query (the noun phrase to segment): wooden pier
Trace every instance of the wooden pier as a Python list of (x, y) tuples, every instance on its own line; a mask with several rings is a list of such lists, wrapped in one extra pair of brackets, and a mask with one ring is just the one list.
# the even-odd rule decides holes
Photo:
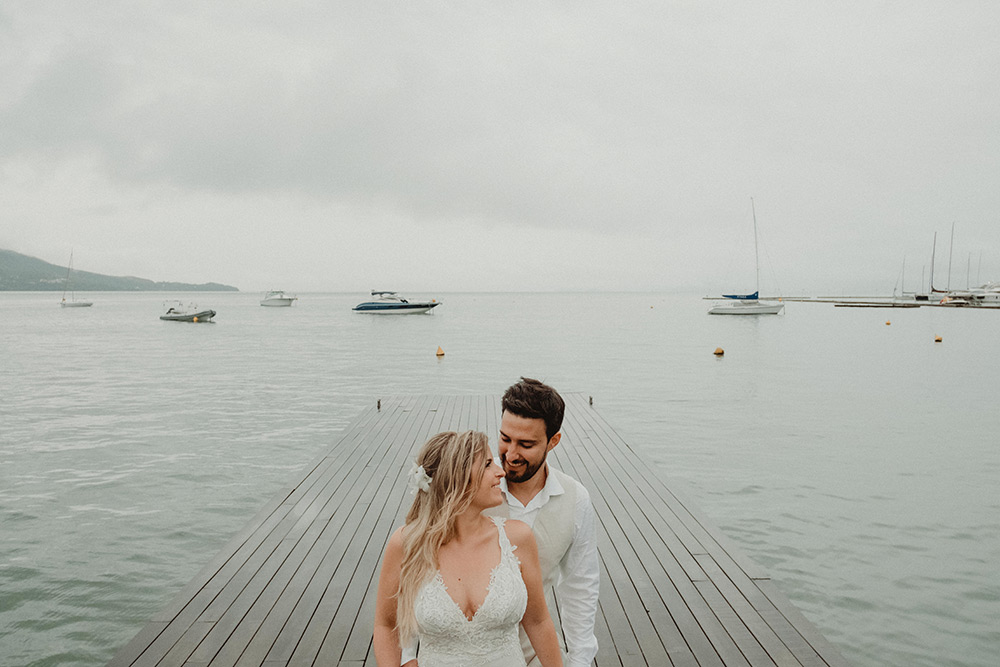
[[(410, 502), (403, 477), (421, 444), (438, 431), (475, 429), (486, 432), (495, 448), (500, 412), (499, 396), (418, 396), (384, 399), (361, 414), (329, 451), (306, 469), (302, 478), (278, 494), (174, 600), (113, 657), (109, 666), (374, 667), (372, 636), (375, 594), (382, 551), (392, 530), (401, 523)], [(664, 484), (661, 473), (615, 433), (581, 395), (568, 395), (563, 439), (549, 459), (555, 466), (580, 480), (589, 490), (597, 513), (601, 576), (600, 604), (597, 621), (598, 667), (733, 666), (847, 666), (845, 661), (756, 565), (740, 554), (722, 533)]]

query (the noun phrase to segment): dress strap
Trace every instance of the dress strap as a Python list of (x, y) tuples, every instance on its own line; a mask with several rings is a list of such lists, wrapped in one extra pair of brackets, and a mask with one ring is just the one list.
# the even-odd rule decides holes
[(505, 527), (506, 517), (490, 517), (498, 528), (499, 542), (502, 554), (505, 558), (513, 556), (516, 560), (514, 553), (517, 547), (511, 543), (506, 533)]

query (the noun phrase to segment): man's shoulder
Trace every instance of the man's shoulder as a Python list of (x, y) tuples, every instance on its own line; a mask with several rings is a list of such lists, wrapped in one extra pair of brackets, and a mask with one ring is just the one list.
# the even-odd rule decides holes
[(549, 468), (549, 472), (553, 473), (563, 486), (572, 486), (578, 493), (580, 492), (587, 493), (587, 489), (580, 480), (565, 473), (557, 468), (550, 467)]
[(551, 466), (549, 471), (556, 476), (562, 486), (566, 489), (572, 488), (578, 505), (582, 502), (590, 504), (590, 496), (588, 490), (580, 481), (569, 475)]

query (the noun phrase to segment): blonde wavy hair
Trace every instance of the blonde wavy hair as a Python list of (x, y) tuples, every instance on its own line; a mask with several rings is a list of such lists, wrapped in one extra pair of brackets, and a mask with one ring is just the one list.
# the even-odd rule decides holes
[(422, 447), (416, 460), (432, 479), (428, 491), (418, 491), (406, 517), (403, 535), (403, 555), (397, 599), (397, 629), (401, 643), (407, 643), (417, 632), (414, 605), (417, 592), (437, 568), (437, 555), (440, 547), (454, 537), (457, 517), (469, 507), (478, 489), (478, 483), (485, 468), (485, 460), (492, 458), (486, 434), (474, 431), (442, 432), (432, 437)]

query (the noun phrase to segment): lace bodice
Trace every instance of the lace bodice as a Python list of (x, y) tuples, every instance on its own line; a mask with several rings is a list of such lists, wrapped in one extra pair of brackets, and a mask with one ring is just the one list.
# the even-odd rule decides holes
[(419, 667), (524, 667), (525, 663), (519, 639), (518, 626), (527, 605), (527, 593), (520, 571), (520, 563), (505, 532), (503, 518), (494, 517), (493, 521), (497, 526), (501, 551), (500, 561), (491, 573), (487, 596), (470, 621), (449, 594), (440, 571), (419, 590), (415, 602), (414, 611), (419, 631), (420, 642), (418, 658)]

